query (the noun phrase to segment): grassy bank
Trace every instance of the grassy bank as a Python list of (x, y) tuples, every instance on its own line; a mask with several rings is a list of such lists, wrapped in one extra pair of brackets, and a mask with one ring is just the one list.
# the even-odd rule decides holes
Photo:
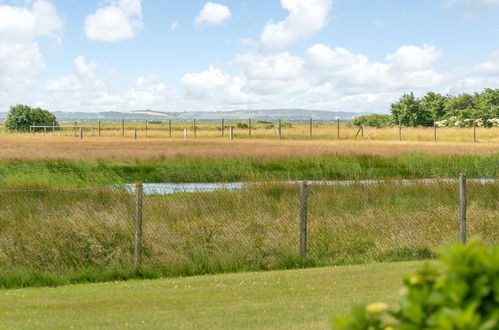
[(7, 329), (57, 328), (80, 328), (118, 329), (126, 327), (135, 328), (184, 328), (188, 329), (207, 328), (257, 328), (261, 329), (320, 328), (329, 329), (332, 317), (347, 313), (351, 305), (376, 301), (395, 302), (402, 283), (402, 276), (421, 266), (421, 262), (405, 262), (300, 270), (233, 274), (168, 279), (149, 281), (138, 281), (67, 286), (59, 288), (46, 288), (11, 290), (0, 290), (0, 324)]
[(69, 186), (102, 185), (140, 181), (147, 182), (216, 182), (270, 180), (342, 180), (347, 179), (442, 178), (457, 177), (460, 172), (465, 172), (470, 177), (482, 177), (497, 178), (499, 174), (499, 153), (488, 155), (461, 155), (445, 156), (420, 153), (391, 157), (368, 155), (326, 155), (309, 158), (293, 157), (273, 159), (244, 157), (206, 158), (177, 157), (170, 159), (144, 160), (118, 160), (96, 161), (72, 160), (8, 160), (0, 161), (0, 184), (2, 188), (17, 187)]
[[(144, 251), (142, 268), (137, 269), (133, 267), (134, 213), (134, 197), (126, 192), (98, 189), (59, 191), (0, 192), (0, 286), (13, 287), (62, 284), (135, 278), (145, 278), (227, 272), (281, 269), (301, 267), (422, 259), (431, 258), (434, 247), (451, 243), (459, 238), (457, 210), (457, 184), (432, 184), (398, 185), (394, 184), (310, 187), (308, 211), (308, 256), (302, 260), (299, 256), (299, 195), (297, 186), (274, 185), (233, 192), (226, 191), (160, 196), (146, 196), (144, 202)], [(486, 242), (499, 242), (497, 184), (480, 185), (469, 183), (468, 227), (470, 236), (481, 235)]]

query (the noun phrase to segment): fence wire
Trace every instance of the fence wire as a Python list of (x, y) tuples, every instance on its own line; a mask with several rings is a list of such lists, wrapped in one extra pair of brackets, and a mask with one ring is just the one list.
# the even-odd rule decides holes
[[(307, 190), (307, 214), (306, 256), (301, 255), (300, 250), (304, 243), (300, 238), (301, 207), (300, 185), (293, 182), (238, 185), (230, 189), (175, 191), (161, 195), (159, 190), (147, 190), (143, 198), (142, 268), (161, 274), (195, 274), (213, 272), (288, 268), (305, 265), (333, 265), (382, 261), (414, 260), (432, 257), (436, 247), (448, 245), (460, 240), (459, 187), (457, 180), (435, 181), (427, 180), (415, 182), (374, 182), (366, 181), (337, 184), (322, 182), (311, 182)], [(4, 270), (22, 269), (55, 273), (93, 268), (105, 269), (133, 266), (134, 254), (136, 199), (129, 186), (121, 189), (115, 187), (83, 189), (0, 191), (0, 268)], [(492, 180), (467, 182), (467, 237), (480, 237), (485, 244), (499, 244), (499, 182)]]

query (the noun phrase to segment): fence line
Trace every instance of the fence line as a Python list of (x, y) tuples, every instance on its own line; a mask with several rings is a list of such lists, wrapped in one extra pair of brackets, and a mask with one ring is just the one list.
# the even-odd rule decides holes
[[(78, 122), (74, 122), (74, 125), (30, 125), (30, 132), (34, 134), (37, 132), (55, 132), (56, 130), (61, 132), (65, 129), (72, 129), (75, 136), (82, 138), (85, 130), (92, 130), (92, 137), (95, 128), (98, 132), (97, 137), (103, 137), (103, 131), (112, 131), (112, 129), (104, 129), (102, 121), (98, 119), (97, 126), (89, 125), (78, 125)], [(356, 139), (360, 136), (362, 139), (366, 136), (369, 140), (377, 138), (369, 134), (369, 130), (363, 125), (351, 127), (357, 129), (357, 133), (352, 136), (341, 133), (340, 119), (336, 118), (336, 135), (332, 129), (330, 134), (322, 135), (322, 137), (333, 137), (338, 140), (343, 139)], [(304, 133), (302, 137), (312, 139), (317, 135), (314, 132), (314, 122), (312, 118), (307, 122), (292, 122), (299, 125), (308, 125), (308, 133)], [(258, 131), (253, 121), (249, 117), (248, 123), (241, 126), (248, 131), (247, 138), (258, 137)], [(275, 124), (269, 123), (269, 125), (275, 125), (276, 137), (283, 140), (286, 136), (282, 119), (277, 119)], [(146, 119), (144, 128), (137, 128), (137, 123), (133, 122), (130, 129), (139, 131), (145, 130), (145, 138), (151, 137), (149, 133), (152, 129), (150, 121)], [(172, 138), (172, 120), (167, 120), (166, 128), (162, 127), (154, 128), (155, 132), (164, 130), (167, 134), (168, 138)], [(193, 138), (198, 138), (198, 132), (203, 131), (198, 124), (197, 119), (193, 119), (192, 125), (188, 125), (193, 131)], [(439, 141), (437, 132), (438, 127), (435, 121), (433, 127), (433, 131), (426, 140), (435, 142)], [(399, 141), (405, 140), (410, 141), (410, 138), (403, 139), (403, 126), (400, 121), (397, 126), (398, 128), (398, 133), (397, 137)], [(478, 142), (476, 122), (472, 127), (472, 135), (469, 141)], [(226, 120), (222, 118), (220, 130), (221, 137), (225, 137)], [(121, 136), (125, 137), (126, 124), (125, 120), (121, 120)], [(231, 140), (235, 138), (235, 126), (229, 125), (234, 131), (234, 137), (230, 136)], [(301, 138), (295, 134), (291, 134), (290, 138), (296, 138)], [(318, 122), (321, 124), (328, 124), (328, 121)], [(260, 136), (263, 137), (270, 137), (267, 133)], [(382, 136), (379, 140), (390, 139)], [(330, 125), (334, 128), (334, 122)]]
[(219, 190), (197, 190), (193, 193), (179, 192), (170, 195), (148, 194), (147, 185), (140, 182), (127, 186), (43, 189), (0, 190), (0, 216), (2, 223), (0, 230), (0, 265), (14, 269), (74, 269), (80, 267), (106, 267), (111, 264), (138, 266), (156, 270), (195, 273), (203, 273), (220, 269), (224, 271), (267, 269), (310, 264), (323, 265), (377, 261), (410, 260), (416, 258), (429, 258), (434, 247), (458, 241), (466, 242), (468, 237), (479, 235), (489, 243), (499, 243), (498, 181), (494, 179), (469, 179), (463, 174), (457, 179), (406, 181), (382, 181), (364, 180), (369, 184), (351, 184), (316, 181), (282, 182), (271, 182), (241, 187), (241, 191)]

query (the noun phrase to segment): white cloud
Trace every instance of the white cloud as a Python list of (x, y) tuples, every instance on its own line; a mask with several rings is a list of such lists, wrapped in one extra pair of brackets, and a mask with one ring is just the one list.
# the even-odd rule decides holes
[(231, 17), (231, 13), (229, 7), (217, 3), (209, 2), (204, 5), (202, 9), (196, 18), (194, 22), (197, 25), (211, 25), (213, 26), (222, 24), (223, 22), (227, 20)]
[(177, 20), (173, 22), (172, 22), (170, 26), (170, 29), (173, 30), (177, 29), (179, 25), (179, 21)]
[(286, 19), (277, 23), (269, 22), (266, 24), (261, 35), (261, 41), (264, 47), (268, 50), (279, 50), (283, 49), (290, 44), (308, 36), (322, 29), (325, 25), (332, 6), (332, 0), (281, 0), (281, 6), (290, 12)]
[(227, 75), (226, 75), (218, 68), (212, 65), (210, 65), (208, 70), (203, 72), (185, 74), (181, 79), (181, 83), (186, 90), (188, 95), (197, 98), (203, 98), (209, 96), (209, 94), (215, 90), (220, 88), (226, 85), (228, 81)]
[(33, 89), (36, 79), (46, 66), (39, 48), (39, 39), (43, 37), (58, 40), (63, 24), (57, 13), (56, 7), (49, 1), (38, 0), (30, 3), (32, 6), (18, 7), (0, 4), (0, 104), (4, 106), (11, 102), (19, 102), (23, 99), (29, 98), (29, 89)]
[(393, 53), (386, 56), (387, 61), (399, 66), (402, 68), (413, 69), (420, 69), (425, 68), (429, 66), (441, 57), (442, 51), (433, 46), (429, 44), (424, 44), (422, 48), (412, 45), (401, 46)]
[(448, 0), (447, 3), (448, 7), (455, 7), (462, 12), (461, 13), (464, 18), (471, 18), (479, 14), (481, 14), (491, 10), (498, 6), (499, 6), (499, 0)]
[(91, 40), (110, 42), (117, 42), (129, 39), (135, 37), (137, 30), (142, 28), (141, 0), (106, 0), (106, 5), (98, 10), (93, 14), (86, 17), (85, 22), (85, 29), (87, 38)]
[(95, 77), (97, 65), (95, 61), (87, 61), (85, 57), (79, 55), (74, 61), (74, 67), (76, 74), (50, 80), (43, 88), (43, 91), (53, 93), (72, 91), (76, 91), (80, 92), (84, 90), (87, 91), (97, 91), (105, 87), (105, 83)]

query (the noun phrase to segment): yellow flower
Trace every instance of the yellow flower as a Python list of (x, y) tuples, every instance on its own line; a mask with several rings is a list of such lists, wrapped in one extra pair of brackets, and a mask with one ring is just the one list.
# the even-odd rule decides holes
[(390, 326), (388, 326), (383, 329), (385, 330), (394, 330), (394, 328)]
[(378, 314), (382, 313), (388, 309), (388, 305), (385, 303), (381, 302), (377, 302), (371, 304), (366, 307), (366, 312), (369, 314)]
[(416, 285), (414, 284), (419, 284), (421, 281), (420, 277), (417, 275), (413, 275), (411, 276), (410, 276), (409, 280), (410, 284)]

